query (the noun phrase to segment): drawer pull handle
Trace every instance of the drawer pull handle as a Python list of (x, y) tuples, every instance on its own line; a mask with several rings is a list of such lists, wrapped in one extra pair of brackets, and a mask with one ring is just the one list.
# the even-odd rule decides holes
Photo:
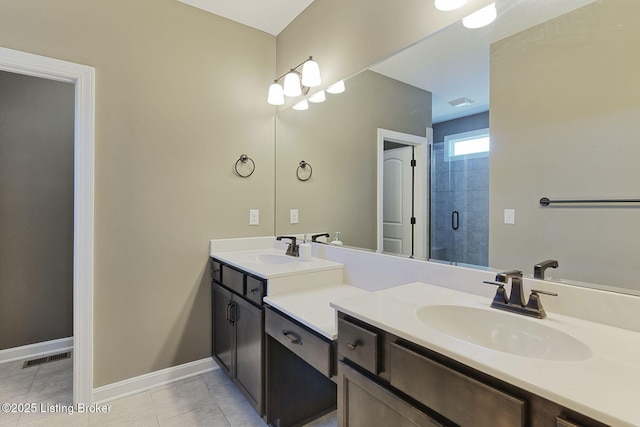
[(302, 345), (300, 337), (294, 333), (290, 331), (287, 331), (283, 330), (282, 333), (290, 342), (292, 344), (298, 344)]
[(255, 293), (259, 291), (261, 289), (259, 288), (253, 288), (252, 290), (251, 288), (249, 292), (251, 293)]
[(347, 343), (347, 347), (351, 350), (355, 350), (358, 346), (358, 345), (357, 341), (356, 343)]

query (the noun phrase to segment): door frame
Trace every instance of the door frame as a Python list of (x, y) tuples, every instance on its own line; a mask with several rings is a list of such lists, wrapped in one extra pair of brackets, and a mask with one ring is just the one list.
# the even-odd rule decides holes
[(379, 128), (377, 132), (377, 218), (376, 222), (377, 234), (377, 253), (382, 253), (383, 243), (383, 210), (384, 158), (384, 141), (394, 142), (415, 147), (415, 158), (417, 162), (415, 174), (414, 201), (415, 199), (416, 225), (414, 235), (418, 237), (414, 246), (414, 259), (428, 259), (428, 240), (429, 222), (427, 204), (429, 196), (427, 192), (429, 188), (428, 174), (429, 170), (428, 159), (428, 151), (429, 145), (433, 138), (433, 132), (432, 128), (426, 128), (426, 136), (420, 136)]
[(94, 275), (94, 138), (95, 116), (95, 71), (93, 67), (0, 47), (0, 70), (75, 84), (74, 151), (74, 239), (73, 262), (73, 335), (74, 348), (73, 363), (73, 403), (93, 404), (93, 297)]

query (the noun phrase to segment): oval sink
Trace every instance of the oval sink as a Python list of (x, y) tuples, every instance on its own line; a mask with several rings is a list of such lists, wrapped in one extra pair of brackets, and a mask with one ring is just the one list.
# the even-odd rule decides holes
[(489, 308), (484, 309), (464, 306), (450, 305), (424, 306), (416, 311), (418, 319), (430, 327), (457, 339), (493, 350), (532, 358), (559, 361), (578, 361), (588, 359), (591, 355), (591, 350), (582, 342), (565, 333), (544, 325), (544, 320), (532, 319), (516, 314), (512, 314)]
[(253, 255), (248, 258), (248, 262), (260, 264), (285, 264), (295, 262), (297, 259), (291, 256), (274, 254), (260, 254), (256, 255)]

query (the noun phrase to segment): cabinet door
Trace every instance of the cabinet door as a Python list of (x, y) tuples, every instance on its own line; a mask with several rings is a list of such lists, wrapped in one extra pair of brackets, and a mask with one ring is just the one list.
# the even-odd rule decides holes
[(379, 426), (412, 427), (416, 426), (427, 427), (443, 427), (441, 423), (437, 422), (426, 414), (403, 400), (388, 390), (340, 361), (339, 366), (338, 391), (338, 427), (362, 427)]
[(212, 353), (222, 370), (224, 370), (229, 377), (233, 378), (234, 354), (234, 325), (231, 319), (233, 308), (232, 293), (217, 284), (213, 284), (212, 291), (213, 300), (212, 327)]
[(235, 381), (247, 399), (261, 416), (263, 413), (263, 394), (264, 374), (263, 370), (264, 350), (264, 310), (255, 306), (241, 298), (235, 298), (234, 302), (235, 306), (234, 316), (236, 331), (236, 364)]

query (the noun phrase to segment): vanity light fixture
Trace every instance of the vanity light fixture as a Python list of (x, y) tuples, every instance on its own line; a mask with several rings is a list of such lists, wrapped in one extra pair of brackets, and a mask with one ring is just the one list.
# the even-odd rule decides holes
[(326, 99), (326, 95), (324, 90), (322, 90), (312, 95), (308, 98), (309, 101), (313, 103), (320, 103), (325, 101)]
[[(308, 93), (309, 88), (318, 86), (322, 83), (318, 64), (314, 61), (312, 55), (310, 57), (292, 69), (284, 75), (279, 77), (270, 85), (269, 89), (267, 102), (272, 105), (280, 105), (284, 104), (284, 96), (294, 97)], [(279, 83), (284, 79), (283, 86)], [(302, 67), (302, 71), (297, 70)]]
[(344, 92), (345, 90), (345, 85), (343, 80), (341, 80), (329, 86), (325, 91), (331, 94), (339, 94)]
[(436, 8), (441, 11), (450, 11), (455, 10), (461, 7), (467, 3), (467, 0), (435, 0), (434, 4)]
[(490, 24), (496, 19), (497, 15), (496, 4), (494, 2), (465, 17), (462, 22), (465, 27), (471, 29), (475, 29), (483, 27)]
[(308, 110), (309, 107), (307, 99), (303, 99), (293, 106), (292, 108), (299, 111)]

